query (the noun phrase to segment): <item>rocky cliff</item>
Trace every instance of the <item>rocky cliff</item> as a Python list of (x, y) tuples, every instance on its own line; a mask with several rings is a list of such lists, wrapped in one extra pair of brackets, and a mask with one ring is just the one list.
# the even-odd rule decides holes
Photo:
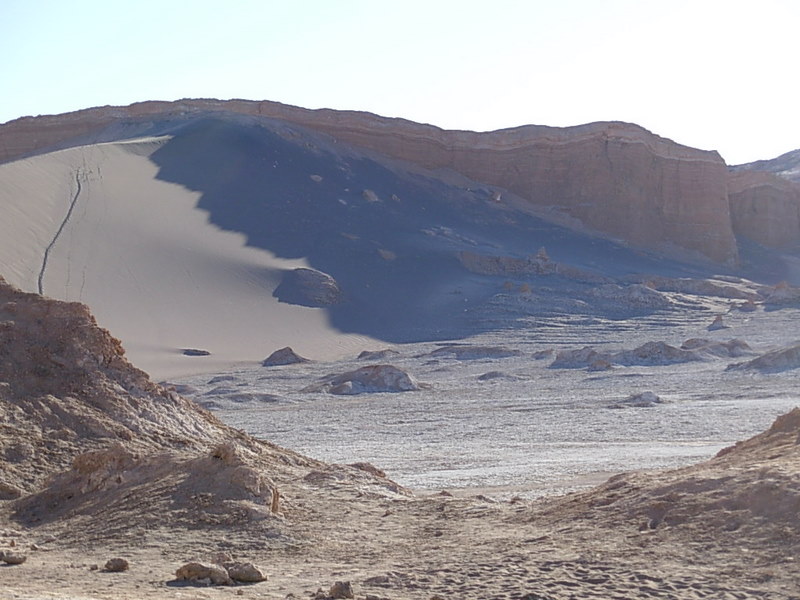
[(769, 172), (741, 170), (730, 173), (728, 191), (732, 223), (735, 234), (771, 248), (789, 248), (797, 245), (800, 241), (800, 185)]
[(45, 149), (111, 139), (146, 128), (146, 122), (201, 112), (229, 112), (287, 120), (331, 135), (336, 139), (431, 169), (452, 169), (472, 179), (508, 190), (535, 206), (547, 207), (581, 221), (583, 225), (604, 235), (618, 238), (638, 247), (732, 263), (738, 259), (728, 203), (726, 165), (717, 153), (692, 149), (657, 136), (636, 125), (616, 122), (590, 124), (565, 128), (527, 126), (486, 133), (447, 131), (428, 125), (348, 111), (310, 110), (270, 102), (202, 100), (184, 100), (175, 102), (144, 102), (125, 107), (101, 107), (58, 116), (26, 117), (0, 126), (0, 161), (7, 161)]

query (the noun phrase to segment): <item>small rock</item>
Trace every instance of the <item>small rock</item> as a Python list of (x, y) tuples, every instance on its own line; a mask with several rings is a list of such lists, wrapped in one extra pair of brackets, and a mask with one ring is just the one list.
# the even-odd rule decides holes
[(129, 564), (126, 559), (117, 557), (110, 559), (106, 562), (104, 566), (104, 570), (108, 572), (123, 572), (129, 570)]
[(663, 400), (656, 394), (650, 391), (646, 391), (640, 393), (634, 394), (621, 401), (616, 405), (612, 405), (617, 408), (622, 407), (650, 408), (663, 403)]
[(99, 570), (99, 565), (95, 564), (91, 564), (89, 567), (90, 572), (91, 571), (95, 571)]
[(285, 347), (275, 351), (268, 357), (262, 361), (262, 366), (277, 366), (295, 364), (311, 362), (308, 359), (303, 357), (294, 352), (294, 350), (290, 347)]
[(35, 551), (41, 550), (40, 549), (40, 547), (36, 544), (34, 543), (29, 546), (30, 550)]
[(371, 203), (379, 202), (380, 200), (376, 193), (370, 189), (364, 189), (362, 192), (362, 197), (367, 201)]
[(717, 315), (712, 322), (707, 328), (708, 331), (711, 331), (730, 328), (724, 323), (722, 315)]
[(248, 562), (226, 562), (222, 565), (226, 570), (230, 578), (235, 581), (249, 583), (253, 583), (265, 581), (268, 579), (267, 575), (259, 568), (252, 563)]
[(343, 582), (337, 581), (330, 589), (328, 593), (329, 597), (336, 600), (345, 599), (350, 599), (354, 598), (354, 594), (352, 586), (349, 581)]
[(10, 565), (21, 565), (27, 560), (27, 556), (23, 554), (9, 551), (0, 552), (0, 561), (4, 562)]
[(233, 581), (223, 567), (216, 565), (207, 565), (196, 562), (190, 562), (179, 568), (176, 572), (176, 579), (180, 581), (189, 581), (201, 585), (232, 585)]
[(399, 352), (395, 350), (391, 349), (381, 349), (383, 350), (372, 351), (364, 350), (356, 357), (360, 360), (383, 360), (398, 356)]
[(208, 351), (203, 349), (187, 348), (181, 349), (182, 355), (195, 357), (196, 356), (209, 356), (211, 353)]
[(224, 552), (219, 552), (212, 556), (211, 560), (213, 564), (223, 565), (224, 563), (233, 562), (233, 557), (230, 553)]

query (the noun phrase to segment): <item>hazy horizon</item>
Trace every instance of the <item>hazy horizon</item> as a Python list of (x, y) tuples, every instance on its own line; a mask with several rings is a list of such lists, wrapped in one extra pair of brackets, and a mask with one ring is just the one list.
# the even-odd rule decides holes
[(0, 49), (8, 59), (0, 68), (7, 92), (0, 107), (0, 122), (44, 114), (58, 114), (102, 105), (127, 105), (139, 101), (202, 98), (268, 100), (305, 107), (363, 111), (456, 129), (485, 131), (525, 125), (571, 126), (596, 121), (629, 121), (684, 145), (719, 151), (729, 165), (771, 158), (800, 147), (800, 131), (793, 100), (794, 25), (800, 16), (800, 6), (787, 0), (769, 0), (756, 5), (742, 1), (643, 3), (628, 0), (548, 2), (408, 2), (401, 7), (355, 0), (333, 4), (316, 1), (290, 3), (233, 1), (223, 10), (208, 1), (163, 4), (148, 0), (133, 4), (80, 0), (68, 4), (47, 0), (34, 3), (9, 0), (0, 9)]

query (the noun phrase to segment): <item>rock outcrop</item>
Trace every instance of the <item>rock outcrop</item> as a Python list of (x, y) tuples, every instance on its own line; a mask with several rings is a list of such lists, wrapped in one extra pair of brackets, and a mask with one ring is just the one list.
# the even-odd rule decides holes
[(667, 296), (643, 284), (634, 284), (626, 286), (622, 286), (615, 284), (606, 284), (587, 291), (587, 295), (593, 299), (613, 302), (615, 306), (646, 309), (663, 309), (669, 307), (671, 302)]
[(776, 557), (786, 556), (787, 548), (795, 546), (800, 527), (796, 518), (800, 499), (800, 478), (796, 468), (800, 447), (797, 442), (800, 425), (800, 409), (796, 408), (787, 414), (780, 416), (766, 432), (722, 450), (713, 459), (692, 466), (670, 471), (630, 473), (614, 476), (596, 489), (568, 497), (553, 506), (563, 521), (569, 516), (626, 527), (634, 535), (637, 530), (650, 533), (665, 548), (679, 533), (703, 543), (724, 533), (730, 536), (730, 543), (746, 538), (752, 553), (755, 548), (764, 549)]
[(663, 403), (664, 402), (658, 395), (651, 391), (646, 391), (630, 395), (630, 396), (612, 405), (611, 408), (651, 408)]
[(435, 358), (452, 358), (458, 360), (471, 360), (500, 359), (521, 356), (522, 352), (516, 349), (499, 346), (480, 346), (458, 345), (446, 345), (430, 352), (428, 356)]
[(304, 388), (304, 392), (325, 392), (336, 395), (353, 395), (363, 393), (403, 392), (417, 390), (421, 388), (414, 379), (406, 372), (391, 365), (371, 365), (341, 374), (326, 376), (320, 383)]
[[(285, 523), (278, 487), (300, 480), (311, 468), (326, 468), (342, 481), (358, 479), (360, 487), (377, 484), (376, 489), (388, 489), (394, 482), (346, 467), (329, 466), (251, 437), (220, 422), (213, 415), (168, 388), (157, 385), (127, 361), (119, 341), (98, 326), (84, 304), (61, 302), (17, 290), (0, 279), (0, 496), (4, 515), (25, 528), (58, 523), (64, 538), (100, 540), (110, 539), (131, 527), (182, 530), (222, 526), (235, 530), (271, 532), (272, 538), (280, 541)], [(255, 573), (243, 566), (244, 577), (255, 577)]]
[(500, 276), (539, 276), (556, 275), (576, 282), (593, 283), (610, 283), (612, 279), (565, 264), (552, 261), (546, 254), (541, 251), (537, 254), (522, 258), (493, 255), (484, 255), (462, 250), (458, 255), (458, 259), (465, 268), (471, 272), (483, 275)]
[(729, 174), (728, 191), (733, 229), (735, 234), (771, 248), (790, 248), (800, 244), (800, 185), (771, 173), (755, 171), (737, 171)]
[(507, 189), (534, 207), (544, 207), (581, 222), (588, 228), (644, 248), (685, 253), (719, 262), (736, 262), (737, 250), (729, 213), (725, 164), (717, 153), (693, 149), (662, 138), (638, 126), (619, 122), (603, 122), (563, 128), (530, 125), (492, 132), (446, 131), (433, 126), (350, 111), (310, 110), (264, 101), (183, 100), (175, 102), (143, 102), (124, 107), (100, 107), (57, 116), (27, 117), (6, 123), (0, 130), (0, 163), (47, 149), (111, 139), (122, 134), (145, 130), (149, 121), (217, 111), (282, 119), (331, 135), (338, 140), (431, 169), (451, 169), (477, 181)]
[(750, 370), (764, 372), (777, 372), (797, 369), (800, 368), (800, 344), (796, 344), (788, 347), (782, 348), (765, 353), (749, 361), (729, 365), (727, 370)]
[(281, 283), (272, 294), (282, 302), (316, 308), (335, 305), (343, 302), (343, 295), (335, 279), (327, 274), (310, 268), (299, 268), (286, 272)]
[(373, 351), (365, 350), (359, 353), (357, 357), (358, 360), (385, 360), (399, 356), (399, 352), (389, 348), (385, 349)]
[(262, 366), (277, 366), (306, 363), (311, 361), (310, 360), (297, 354), (292, 348), (288, 346), (275, 351), (262, 361)]
[(120, 342), (98, 326), (86, 306), (76, 303), (66, 303), (19, 291), (0, 278), (0, 433), (0, 455), (6, 459), (0, 478), (0, 490), (7, 489), (3, 496), (16, 495), (5, 487), (23, 492), (33, 490), (55, 472), (70, 468), (73, 458), (82, 453), (122, 441), (135, 451), (183, 447), (188, 444), (208, 445), (221, 441), (227, 430), (215, 417), (168, 389), (152, 383), (146, 374), (132, 366), (126, 359)]

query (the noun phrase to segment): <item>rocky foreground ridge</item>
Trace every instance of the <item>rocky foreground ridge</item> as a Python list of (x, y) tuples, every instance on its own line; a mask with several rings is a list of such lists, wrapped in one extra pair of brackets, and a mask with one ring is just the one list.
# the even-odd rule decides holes
[[(280, 501), (282, 482), (296, 481), (316, 469), (328, 469), (323, 464), (250, 437), (221, 423), (210, 413), (170, 389), (153, 383), (126, 360), (120, 342), (98, 326), (84, 304), (55, 301), (18, 290), (0, 280), (0, 500), (12, 501), (13, 519), (33, 526), (65, 519), (80, 521), (82, 534), (112, 535), (107, 526), (120, 518), (119, 510), (125, 504), (126, 518), (136, 522), (194, 526), (211, 523), (255, 527), (288, 510)], [(335, 472), (340, 479), (374, 479), (362, 470), (344, 467)], [(400, 489), (389, 481), (377, 480), (379, 486)], [(125, 498), (138, 498), (128, 506)]]
[[(477, 181), (510, 191), (533, 208), (545, 208), (563, 218), (576, 220), (590, 229), (641, 248), (732, 264), (738, 260), (737, 235), (782, 248), (800, 242), (797, 184), (764, 186), (763, 177), (751, 180), (740, 174), (731, 185), (727, 166), (717, 153), (685, 147), (630, 123), (606, 122), (562, 128), (531, 125), (485, 133), (443, 130), (433, 126), (352, 111), (311, 110), (264, 101), (194, 99), (171, 102), (143, 102), (124, 107), (99, 107), (56, 116), (26, 117), (0, 125), (0, 163), (46, 150), (124, 137), (140, 130), (143, 123), (163, 118), (178, 118), (205, 112), (227, 112), (286, 120), (332, 136), (337, 140), (430, 169), (450, 169)], [(781, 231), (773, 232), (775, 220), (782, 222)]]

